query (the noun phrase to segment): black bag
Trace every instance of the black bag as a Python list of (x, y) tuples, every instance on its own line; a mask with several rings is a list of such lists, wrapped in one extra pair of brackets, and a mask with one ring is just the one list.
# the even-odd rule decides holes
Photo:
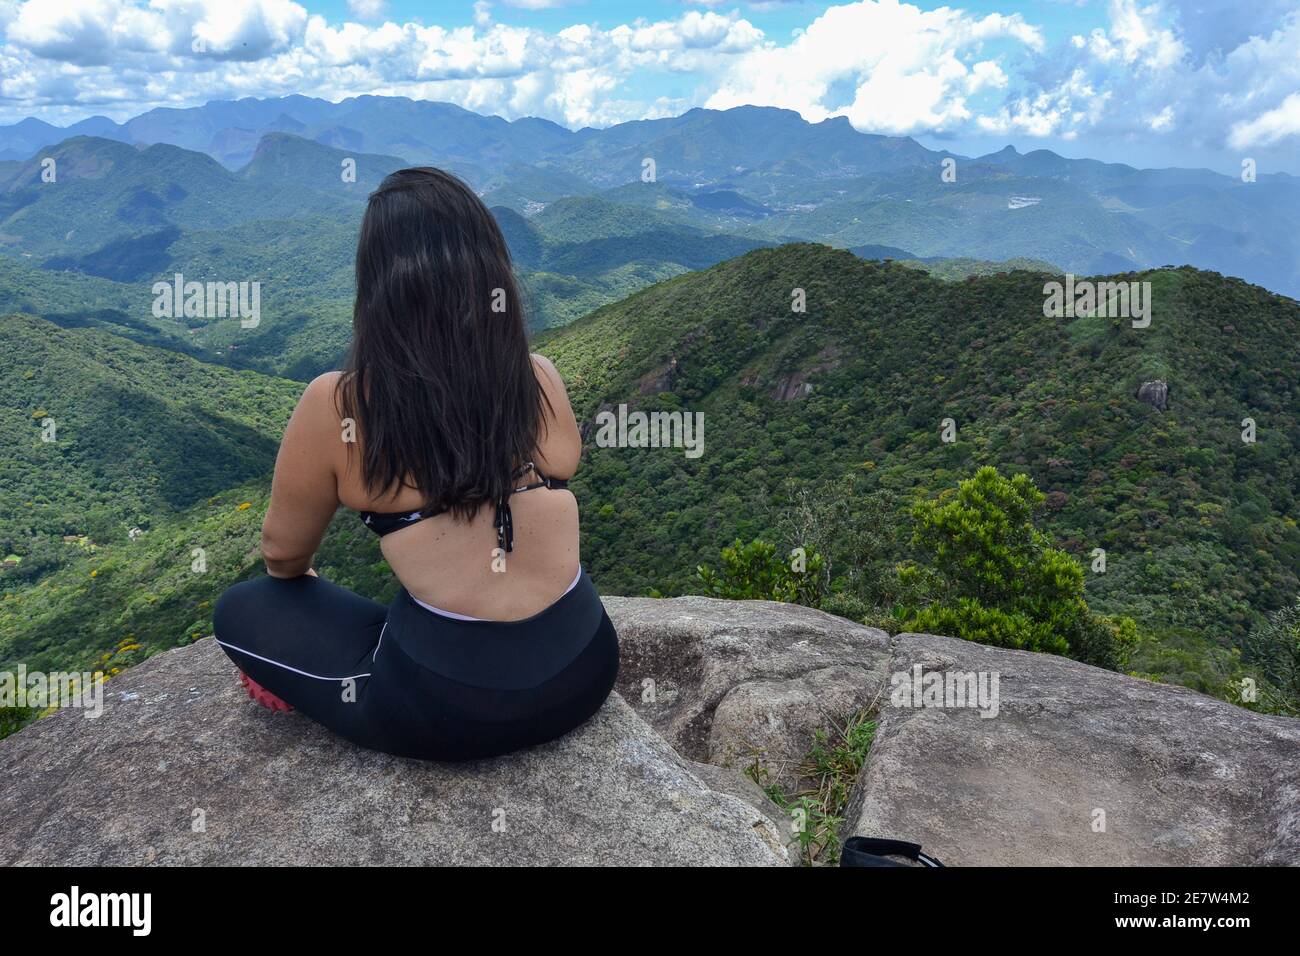
[(904, 867), (908, 865), (888, 858), (887, 854), (901, 856), (920, 863), (926, 867), (944, 867), (941, 862), (923, 853), (920, 844), (894, 840), (868, 838), (859, 836), (850, 838), (843, 844), (840, 861), (840, 867)]

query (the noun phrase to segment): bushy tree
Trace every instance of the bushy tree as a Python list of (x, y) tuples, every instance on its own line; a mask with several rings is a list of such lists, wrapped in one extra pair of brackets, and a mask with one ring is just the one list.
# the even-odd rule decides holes
[(1073, 629), (1066, 635), (1071, 657), (1092, 665), (1115, 671), (1128, 671), (1132, 656), (1139, 643), (1139, 635), (1135, 621), (1129, 617), (1104, 615), (1088, 612), (1079, 617)]
[(1137, 632), (1131, 621), (1092, 616), (1085, 604), (1083, 570), (1068, 554), (1051, 546), (1050, 539), (1033, 524), (1046, 499), (1026, 474), (1005, 478), (994, 467), (982, 467), (953, 492), (915, 504), (913, 544), (924, 556), (925, 565), (906, 565), (900, 572), (904, 581), (926, 586), (933, 603), (915, 609), (905, 622), (908, 629), (944, 634), (995, 646), (1067, 654), (1110, 669), (1122, 669)]
[(39, 712), (33, 707), (1, 707), (0, 712), (0, 740), (11, 735), (33, 720)]
[(815, 481), (787, 479), (783, 491), (786, 505), (770, 514), (769, 521), (776, 531), (777, 540), (800, 546), (820, 556), (825, 587), (840, 602), (851, 601), (864, 609), (876, 609), (891, 603), (896, 596), (897, 576), (894, 569), (906, 533), (905, 512), (896, 494), (887, 490), (868, 490), (862, 474), (848, 473), (838, 477)]
[(1259, 691), (1261, 709), (1271, 712), (1300, 717), (1300, 602), (1272, 613), (1266, 624), (1252, 631), (1245, 641), (1245, 660), (1258, 669), (1267, 682)]
[(784, 558), (778, 555), (775, 544), (758, 539), (744, 545), (738, 538), (732, 546), (723, 548), (721, 554), (721, 566), (717, 569), (702, 565), (696, 569), (706, 594), (727, 599), (762, 599), (816, 606), (825, 589), (821, 556), (807, 551), (801, 561), (794, 557)]
[(56, 570), (67, 562), (70, 549), (54, 536), (42, 536), (31, 540), (26, 554), (19, 566), (8, 574), (31, 584), (37, 581), (43, 576)]

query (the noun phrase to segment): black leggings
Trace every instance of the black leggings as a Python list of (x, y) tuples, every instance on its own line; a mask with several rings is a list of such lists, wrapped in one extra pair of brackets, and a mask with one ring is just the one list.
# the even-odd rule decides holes
[(435, 760), (464, 760), (498, 755), (559, 737), (584, 722), (600, 707), (613, 687), (619, 660), (618, 636), (584, 570), (572, 590), (539, 614), (518, 622), (460, 621), (422, 608), (403, 589), (388, 608), (313, 575), (289, 579), (262, 577), (231, 586), (219, 599), (214, 613), (215, 637), (241, 671), (308, 717), (361, 746), (401, 756)]

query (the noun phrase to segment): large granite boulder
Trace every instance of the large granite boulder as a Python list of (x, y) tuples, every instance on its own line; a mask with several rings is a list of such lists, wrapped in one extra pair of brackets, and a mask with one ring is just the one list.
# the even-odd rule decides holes
[(801, 783), (798, 771), (819, 729), (832, 734), (846, 719), (871, 706), (884, 683), (891, 643), (887, 633), (801, 606), (765, 601), (729, 601), (700, 597), (655, 600), (611, 597), (604, 602), (619, 631), (622, 651), (618, 688), (626, 700), (679, 751), (694, 760), (740, 769), (759, 759), (767, 771), (767, 780), (792, 793)]
[(754, 808), (763, 796), (736, 772), (699, 767), (679, 755), (615, 694), (589, 723), (558, 741), (500, 759), (468, 764), (436, 764), (394, 758), (356, 748), (296, 714), (272, 713), (253, 705), (241, 692), (230, 663), (210, 638), (160, 655), (108, 682), (103, 716), (90, 720), (74, 709), (54, 714), (1, 742), (0, 864), (128, 865), (133, 864), (626, 864), (787, 865), (786, 827)]
[(1151, 683), (1049, 655), (991, 648), (945, 637), (905, 634), (896, 638), (892, 673), (909, 674), (919, 663), (924, 673), (999, 675), (995, 716), (983, 717), (978, 707), (897, 706), (884, 694), (878, 732), (846, 817), (851, 833), (909, 839), (950, 865), (1275, 865), (1300, 863), (1300, 720), (1259, 715), (1184, 688)]

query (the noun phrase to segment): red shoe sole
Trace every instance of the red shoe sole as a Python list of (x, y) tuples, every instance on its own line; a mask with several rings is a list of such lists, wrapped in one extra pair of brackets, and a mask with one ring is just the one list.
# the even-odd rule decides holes
[(261, 706), (274, 711), (292, 712), (294, 708), (290, 705), (266, 689), (242, 672), (240, 672), (240, 678), (242, 685), (246, 688), (249, 698)]

